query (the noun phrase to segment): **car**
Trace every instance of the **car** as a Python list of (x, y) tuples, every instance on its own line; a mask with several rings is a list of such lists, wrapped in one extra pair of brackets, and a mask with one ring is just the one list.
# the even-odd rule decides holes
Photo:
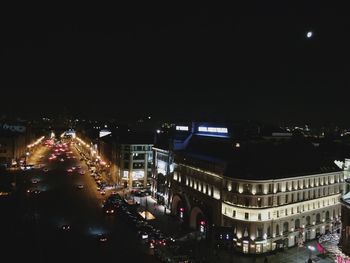
[(62, 162), (64, 162), (64, 159), (62, 158), (59, 160)]
[(28, 191), (25, 192), (32, 194), (39, 194), (42, 192), (38, 189), (30, 189), (32, 188), (26, 190)]
[(80, 169), (82, 167), (79, 165), (77, 165), (76, 168)]
[(103, 208), (104, 212), (107, 214), (113, 214), (115, 213), (115, 209), (113, 205), (107, 204), (105, 204)]
[(102, 242), (106, 242), (108, 239), (106, 235), (100, 234), (98, 237), (99, 241)]
[(100, 190), (100, 194), (103, 195), (107, 194), (106, 193), (104, 190)]
[(48, 168), (44, 168), (43, 170), (44, 172), (48, 172), (49, 171)]
[(83, 189), (85, 187), (81, 184), (80, 184), (76, 187), (79, 189)]
[(83, 170), (79, 172), (79, 174), (84, 175), (85, 174), (85, 170), (84, 172)]
[(134, 196), (139, 197), (144, 197), (145, 195), (140, 191), (134, 191), (133, 195), (134, 193)]
[(149, 246), (149, 248), (153, 249), (155, 247), (155, 243), (156, 243), (155, 239), (150, 238), (152, 239), (150, 239), (148, 236), (148, 242), (147, 242)]
[(38, 180), (37, 179), (33, 179), (31, 180), (32, 184), (37, 184), (38, 182)]
[(60, 228), (64, 231), (69, 231), (71, 229), (70, 225), (66, 224), (64, 225)]
[(147, 232), (145, 231), (138, 231), (138, 233), (139, 237), (143, 240), (148, 239), (148, 235), (149, 236)]
[(73, 170), (72, 169), (68, 169), (67, 172), (71, 173)]

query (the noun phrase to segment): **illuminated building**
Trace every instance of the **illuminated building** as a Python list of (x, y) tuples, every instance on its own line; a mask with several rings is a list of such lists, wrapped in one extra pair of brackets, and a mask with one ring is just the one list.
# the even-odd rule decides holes
[[(130, 133), (120, 134), (115, 136), (115, 146), (117, 173), (118, 181), (129, 187), (138, 186), (149, 187), (148, 179), (151, 174), (153, 162), (153, 155), (152, 150), (154, 138), (152, 134), (144, 133), (128, 132)], [(107, 136), (101, 139), (108, 137)]]
[[(346, 254), (348, 256), (350, 256), (350, 196), (349, 185), (350, 181), (348, 178), (346, 181), (346, 188), (347, 192), (346, 194), (342, 196), (341, 200), (342, 206), (342, 210), (341, 214), (342, 214), (341, 220), (342, 224), (342, 231), (341, 235), (340, 244), (342, 252)], [(344, 169), (344, 173), (347, 174), (350, 172), (350, 159), (345, 159), (343, 167)]]
[(333, 229), (338, 222), (341, 213), (340, 198), (341, 194), (344, 190), (344, 173), (333, 161), (324, 158), (312, 144), (295, 138), (280, 141), (261, 139), (240, 140), (234, 137), (232, 129), (215, 129), (223, 126), (210, 126), (214, 129), (206, 128), (194, 133), (183, 150), (176, 151), (174, 155), (174, 170), (170, 184), (169, 200), (172, 213), (178, 216), (193, 229), (200, 230), (200, 222), (205, 222), (206, 226), (226, 227), (231, 231), (226, 235), (232, 242), (232, 247), (244, 253), (262, 253), (274, 250), (280, 247), (290, 247), (296, 245), (299, 240), (310, 240)]
[(151, 180), (151, 191), (154, 198), (156, 198), (159, 204), (162, 204), (170, 208), (169, 198), (170, 194), (170, 184), (174, 170), (174, 153), (179, 150), (184, 149), (192, 135), (192, 128), (190, 124), (186, 125), (180, 125), (176, 126), (172, 132), (165, 134), (157, 134), (156, 142), (153, 148), (154, 165), (153, 166)]
[(14, 132), (9, 130), (2, 130), (1, 128), (0, 133), (0, 165), (3, 165), (7, 167), (17, 164), (21, 157), (25, 156), (26, 150), (26, 139), (24, 134), (18, 132)]

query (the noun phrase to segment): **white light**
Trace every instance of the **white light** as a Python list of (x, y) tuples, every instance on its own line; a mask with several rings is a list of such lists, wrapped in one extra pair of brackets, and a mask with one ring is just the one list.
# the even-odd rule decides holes
[(155, 131), (159, 134), (161, 131), (158, 129)]
[(306, 38), (311, 38), (313, 36), (313, 32), (312, 31), (308, 31), (306, 35), (308, 37)]
[(309, 250), (314, 251), (316, 250), (315, 247), (309, 245), (308, 248)]
[(227, 128), (217, 127), (210, 127), (200, 126), (202, 127), (198, 127), (198, 131), (201, 132), (220, 133), (228, 133), (228, 129)]
[(189, 127), (187, 126), (176, 126), (176, 130), (184, 131), (188, 131), (189, 129)]

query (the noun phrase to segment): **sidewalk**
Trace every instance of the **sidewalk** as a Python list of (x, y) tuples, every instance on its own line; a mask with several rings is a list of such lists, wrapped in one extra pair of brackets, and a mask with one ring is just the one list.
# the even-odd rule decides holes
[(304, 247), (301, 248), (295, 247), (279, 251), (269, 253), (265, 255), (246, 255), (234, 253), (227, 251), (220, 250), (216, 256), (216, 258), (220, 258), (220, 262), (225, 262), (256, 263), (263, 263), (266, 255), (269, 263), (281, 263), (279, 262), (288, 263), (305, 263), (309, 258), (311, 252), (311, 257), (313, 262), (322, 263), (330, 263), (335, 261), (329, 257), (325, 255), (321, 255), (316, 251), (310, 251), (307, 247), (309, 246), (316, 247), (317, 241), (312, 241), (306, 243)]
[[(261, 255), (244, 255), (230, 250), (226, 250), (211, 248), (209, 242), (202, 242), (198, 245), (199, 247), (194, 246), (192, 250), (198, 250), (198, 258), (202, 258), (204, 262), (212, 262), (233, 263), (237, 262), (242, 263), (264, 263), (265, 255), (267, 258), (269, 263), (302, 263), (307, 262), (311, 254), (312, 262), (323, 263), (331, 263), (335, 261), (327, 255), (320, 255), (317, 251), (309, 251), (308, 246), (315, 247), (316, 249), (317, 242), (315, 241), (307, 242), (303, 248), (296, 247)], [(164, 205), (157, 205), (156, 201), (151, 196), (146, 197), (134, 197), (135, 201), (140, 203), (140, 207), (145, 209), (147, 197), (147, 205), (148, 211), (152, 213), (156, 218), (149, 221), (153, 226), (161, 230), (165, 234), (177, 238), (181, 237), (188, 233), (188, 231), (182, 230), (181, 223), (177, 218), (171, 216), (170, 210), (166, 209), (166, 213), (164, 213)]]
[(182, 228), (181, 223), (178, 219), (170, 214), (170, 210), (165, 208), (165, 206), (157, 204), (156, 200), (149, 196), (144, 197), (133, 197), (136, 202), (140, 203), (140, 207), (145, 210), (146, 206), (146, 198), (147, 200), (147, 210), (155, 216), (155, 220), (150, 220), (149, 223), (166, 235), (174, 238), (178, 238), (184, 236), (187, 232)]

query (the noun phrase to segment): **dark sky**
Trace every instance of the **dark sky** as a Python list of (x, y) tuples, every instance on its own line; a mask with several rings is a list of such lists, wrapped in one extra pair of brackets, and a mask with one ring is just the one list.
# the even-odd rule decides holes
[[(162, 117), (176, 116), (205, 118), (217, 116), (238, 119), (253, 119), (288, 122), (293, 121), (322, 123), (331, 121), (350, 125), (347, 115), (349, 100), (349, 72), (350, 22), (346, 8), (333, 2), (323, 6), (319, 3), (297, 4), (283, 4), (275, 5), (266, 3), (248, 6), (155, 6), (103, 7), (51, 9), (47, 11), (15, 12), (3, 24), (3, 52), (4, 80), (1, 92), (8, 91), (3, 95), (0, 110), (26, 112), (60, 112), (62, 108), (71, 113), (91, 113), (103, 115), (153, 114)], [(309, 39), (305, 35), (310, 29), (314, 36)]]

